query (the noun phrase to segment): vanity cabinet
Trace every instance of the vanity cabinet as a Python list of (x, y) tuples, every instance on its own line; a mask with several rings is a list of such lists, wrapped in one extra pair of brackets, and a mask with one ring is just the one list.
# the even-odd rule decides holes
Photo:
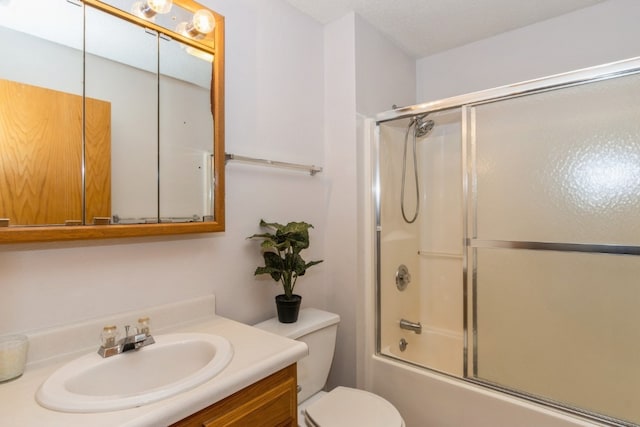
[(297, 427), (297, 380), (296, 365), (293, 364), (247, 387), (224, 399), (172, 425), (171, 427), (274, 427)]

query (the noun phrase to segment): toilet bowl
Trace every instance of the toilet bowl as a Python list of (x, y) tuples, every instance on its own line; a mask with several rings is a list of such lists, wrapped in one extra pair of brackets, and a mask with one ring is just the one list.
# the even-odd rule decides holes
[(379, 427), (404, 427), (404, 422), (400, 414), (392, 404), (383, 398), (367, 391), (339, 386), (328, 392), (323, 391), (329, 372), (335, 349), (337, 329), (340, 317), (336, 314), (312, 308), (305, 308), (300, 311), (297, 323), (288, 324), (280, 323), (276, 317), (254, 325), (259, 328), (279, 335), (305, 342), (309, 350), (309, 355), (297, 362), (297, 367), (299, 392), (298, 397), (298, 423), (300, 427), (349, 427), (356, 426)]
[(304, 424), (299, 425), (310, 427), (349, 427), (356, 426), (379, 427), (403, 427), (404, 423), (397, 409), (390, 403), (381, 397), (369, 392), (352, 388), (339, 386), (306, 407), (303, 413)]

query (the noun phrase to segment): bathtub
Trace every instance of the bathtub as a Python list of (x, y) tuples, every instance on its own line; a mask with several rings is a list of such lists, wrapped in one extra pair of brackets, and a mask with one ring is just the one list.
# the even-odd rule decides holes
[(481, 387), (453, 377), (414, 366), (380, 355), (372, 355), (369, 363), (372, 373), (369, 386), (370, 391), (382, 396), (394, 404), (404, 418), (407, 427), (551, 427), (602, 426), (574, 416)]

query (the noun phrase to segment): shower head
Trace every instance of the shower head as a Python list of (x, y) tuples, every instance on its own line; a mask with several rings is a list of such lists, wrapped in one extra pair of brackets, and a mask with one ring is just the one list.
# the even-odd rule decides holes
[(435, 124), (433, 120), (429, 119), (425, 120), (426, 116), (422, 115), (415, 118), (415, 126), (414, 133), (415, 137), (421, 137), (425, 136), (431, 132)]

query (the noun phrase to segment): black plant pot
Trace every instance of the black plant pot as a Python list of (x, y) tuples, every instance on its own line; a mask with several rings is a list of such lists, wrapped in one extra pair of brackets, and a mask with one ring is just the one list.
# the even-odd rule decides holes
[(275, 297), (278, 316), (278, 320), (282, 323), (294, 323), (297, 321), (302, 298), (302, 297), (296, 294), (292, 295), (291, 299), (287, 299), (286, 295), (282, 294)]

